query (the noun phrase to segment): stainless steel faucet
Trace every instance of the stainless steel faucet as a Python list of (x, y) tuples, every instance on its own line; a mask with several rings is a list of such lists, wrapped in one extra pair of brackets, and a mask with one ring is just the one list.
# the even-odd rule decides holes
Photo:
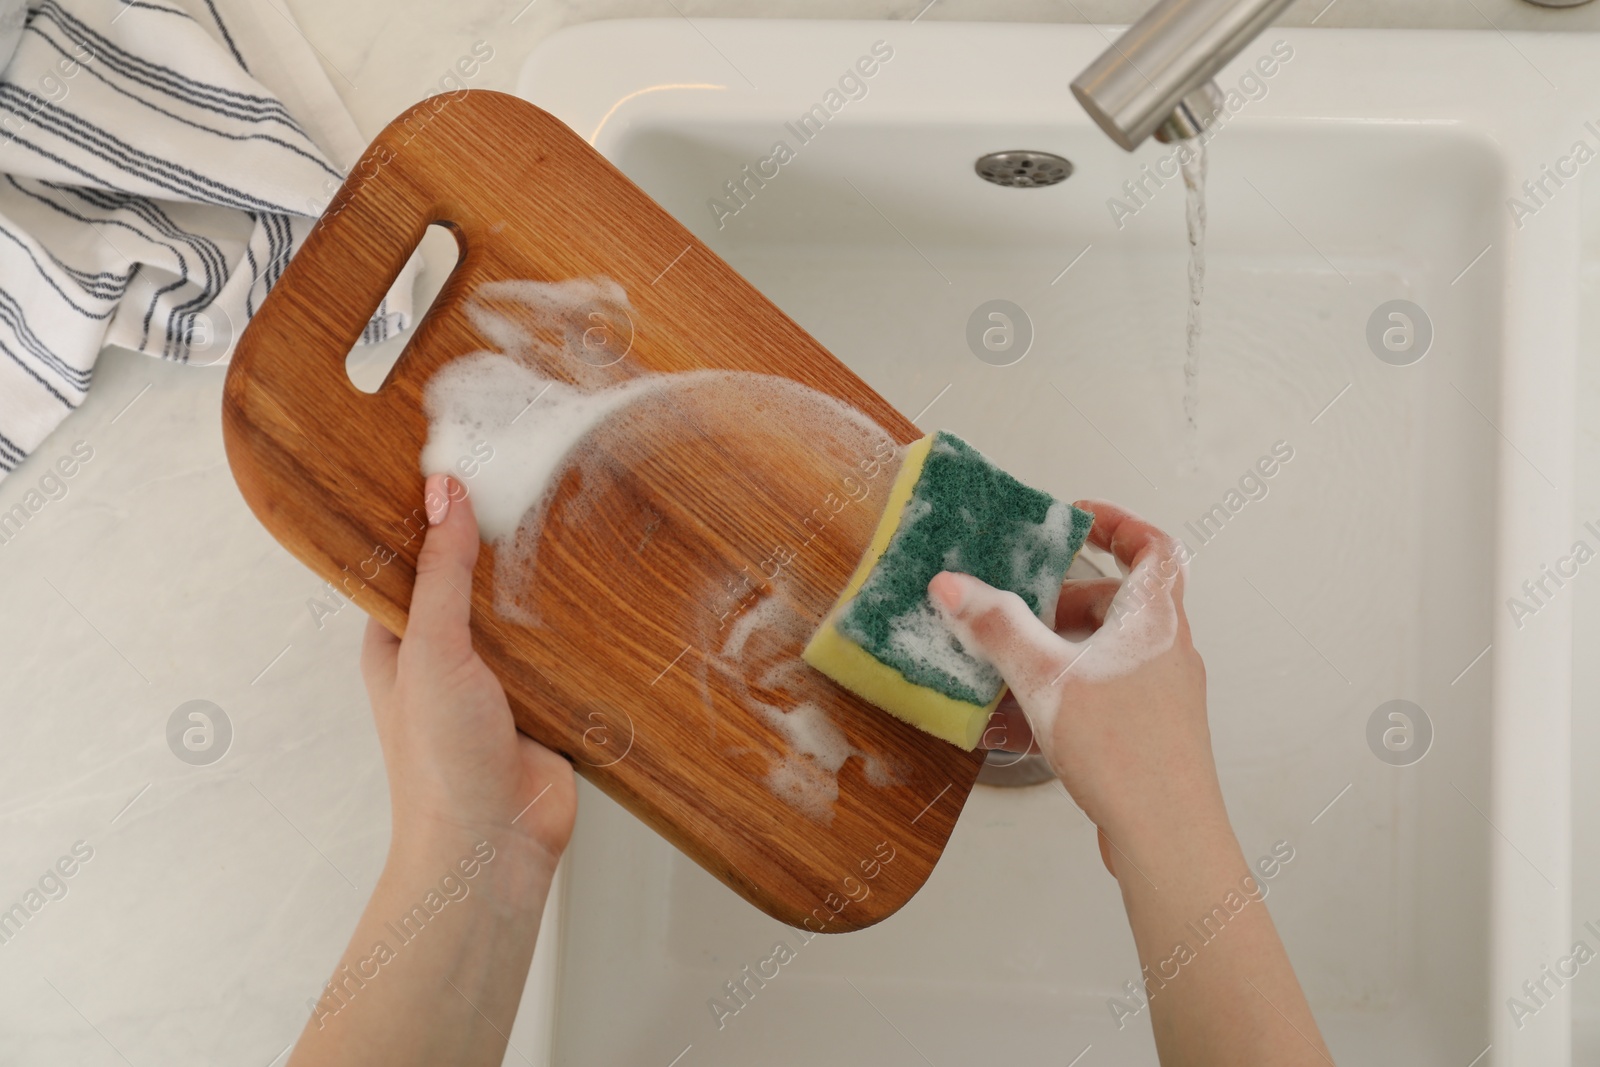
[(1160, 0), (1072, 82), (1072, 92), (1096, 122), (1124, 149), (1131, 151), (1153, 134), (1163, 143), (1196, 136), (1213, 123), (1224, 96), (1211, 78), (1292, 4), (1293, 0)]

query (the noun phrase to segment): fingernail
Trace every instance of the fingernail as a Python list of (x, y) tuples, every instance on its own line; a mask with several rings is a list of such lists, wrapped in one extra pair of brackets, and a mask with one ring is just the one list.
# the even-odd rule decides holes
[(930, 581), (929, 590), (930, 597), (936, 606), (952, 614), (959, 614), (967, 600), (970, 580), (967, 576), (954, 572), (942, 572)]
[(425, 511), (430, 525), (438, 525), (444, 522), (449, 513), (450, 501), (447, 484), (448, 476), (443, 474), (433, 474), (428, 477), (425, 483)]

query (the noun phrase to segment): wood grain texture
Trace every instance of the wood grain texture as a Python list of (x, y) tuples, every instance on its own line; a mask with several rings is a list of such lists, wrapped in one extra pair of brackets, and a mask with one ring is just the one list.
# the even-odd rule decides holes
[[(731, 679), (718, 664), (716, 642), (750, 605), (778, 595), (809, 624), (821, 619), (868, 542), (893, 477), (818, 448), (805, 418), (761, 395), (742, 408), (723, 397), (686, 405), (680, 418), (600, 440), (615, 476), (596, 486), (568, 473), (549, 508), (534, 569), (516, 595), (536, 611), (539, 625), (517, 624), (494, 610), (495, 549), (485, 545), (472, 588), (474, 644), (503, 681), (521, 730), (572, 759), (578, 771), (756, 906), (788, 924), (835, 933), (871, 925), (900, 908), (932, 873), (983, 759), (936, 740), (820, 680), (826, 713), (858, 751), (888, 761), (896, 781), (873, 785), (859, 757), (843, 765), (830, 823), (780, 800), (766, 782), (788, 745), (749, 705), (774, 696), (753, 678)], [(226, 382), (223, 417), (227, 456), (242, 493), (263, 524), (290, 551), (396, 633), (403, 633), (423, 526), (419, 455), (429, 432), (421, 397), (431, 375), (452, 358), (494, 346), (474, 329), (462, 306), (485, 281), (610, 276), (628, 292), (633, 339), (615, 374), (720, 369), (782, 376), (852, 405), (903, 444), (921, 433), (560, 121), (506, 94), (467, 90), (432, 98), (403, 113), (373, 143), (239, 341)], [(382, 387), (370, 396), (351, 385), (343, 364), (378, 301), (432, 222), (455, 233), (462, 258)], [(552, 379), (594, 381), (554, 362), (538, 370)], [(853, 476), (867, 497), (839, 506), (842, 481)], [(799, 659), (800, 641), (763, 652), (769, 662)], [(775, 548), (792, 554), (776, 582), (768, 579)]]

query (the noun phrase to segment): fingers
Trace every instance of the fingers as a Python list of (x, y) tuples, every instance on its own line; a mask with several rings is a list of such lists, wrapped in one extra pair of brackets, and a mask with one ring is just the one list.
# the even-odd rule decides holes
[(471, 502), (464, 487), (453, 478), (438, 474), (428, 477), (424, 492), (424, 505), (430, 524), (418, 559), (406, 633), (407, 642), (414, 640), (435, 648), (470, 647), (469, 621), (473, 568), (479, 552), (479, 534)]
[(1130, 572), (1147, 556), (1159, 568), (1162, 582), (1177, 579), (1173, 589), (1174, 599), (1181, 600), (1183, 576), (1178, 542), (1155, 526), (1118, 505), (1105, 501), (1079, 500), (1076, 505), (1094, 513), (1095, 517), (1088, 536), (1089, 542), (1113, 554), (1122, 568)]
[(1119, 506), (1105, 501), (1081, 501), (1076, 505), (1092, 512), (1095, 517), (1088, 536), (1089, 542), (1113, 554), (1121, 565), (1131, 569), (1140, 554), (1153, 546), (1166, 547), (1172, 540), (1154, 525)]
[(1024, 601), (1014, 593), (998, 590), (969, 575), (943, 571), (932, 579), (929, 586), (930, 599), (966, 649), (995, 665), (1010, 687), (1023, 695), (1036, 692), (1048, 685), (1070, 660), (1069, 646), (1030, 611)]
[(1092, 579), (1071, 580), (1064, 583), (1058, 600), (1055, 621), (1055, 629), (1070, 639), (1081, 639), (1099, 629), (1104, 622), (1111, 603), (1122, 583), (1121, 579), (1108, 577)]

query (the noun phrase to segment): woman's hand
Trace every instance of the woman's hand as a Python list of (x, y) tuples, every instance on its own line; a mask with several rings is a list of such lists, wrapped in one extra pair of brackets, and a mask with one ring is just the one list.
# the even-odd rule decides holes
[(555, 870), (573, 829), (576, 799), (573, 771), (567, 761), (517, 731), (503, 688), (472, 646), (469, 599), (480, 537), (465, 487), (443, 476), (432, 476), (424, 488), (430, 526), (419, 558), (406, 635), (398, 640), (375, 621), (368, 624), (361, 660), (390, 783), (393, 834), (387, 861), (341, 961), (314, 1006), (289, 1067), (416, 1067), (444, 1063), (486, 1067), (503, 1063)]
[[(1139, 957), (1161, 1063), (1206, 1067), (1242, 1064), (1321, 1066), (1332, 1062), (1265, 905), (1266, 890), (1245, 860), (1228, 819), (1212, 756), (1205, 698), (1205, 672), (1182, 607), (1184, 576), (1181, 545), (1114, 504), (1083, 502), (1096, 515), (1089, 540), (1114, 554), (1126, 577), (1064, 583), (1052, 633), (1018, 597), (961, 574), (941, 573), (930, 582), (929, 594), (964, 647), (994, 662), (1011, 688), (1015, 702), (997, 712), (990, 733), (1005, 736), (1007, 749), (1035, 742), (1078, 804), (1099, 827), (1100, 855), (1120, 886)], [(1193, 922), (1216, 924), (1221, 915), (1228, 935), (1200, 940)]]
[(994, 663), (1012, 688), (988, 732), (1016, 751), (1031, 739), (1090, 818), (1115, 842), (1140, 839), (1151, 827), (1182, 813), (1222, 810), (1206, 717), (1204, 665), (1194, 647), (1182, 604), (1184, 576), (1179, 544), (1151, 525), (1110, 503), (1086, 501), (1079, 504), (1096, 515), (1089, 540), (1114, 555), (1126, 577), (1067, 581), (1063, 586), (1052, 633), (1015, 594), (998, 591), (969, 576), (944, 572), (931, 581), (929, 594), (965, 647)]
[(509, 838), (531, 847), (553, 866), (569, 842), (577, 804), (572, 766), (563, 758), (517, 731), (502, 685), (473, 648), (469, 623), (473, 570), (481, 544), (471, 501), (460, 481), (436, 474), (425, 483), (425, 505), (430, 525), (419, 558), (406, 635), (402, 641), (369, 619), (362, 655), (362, 667), (389, 776), (394, 846), (403, 848), (410, 840), (476, 834), (498, 843)]

